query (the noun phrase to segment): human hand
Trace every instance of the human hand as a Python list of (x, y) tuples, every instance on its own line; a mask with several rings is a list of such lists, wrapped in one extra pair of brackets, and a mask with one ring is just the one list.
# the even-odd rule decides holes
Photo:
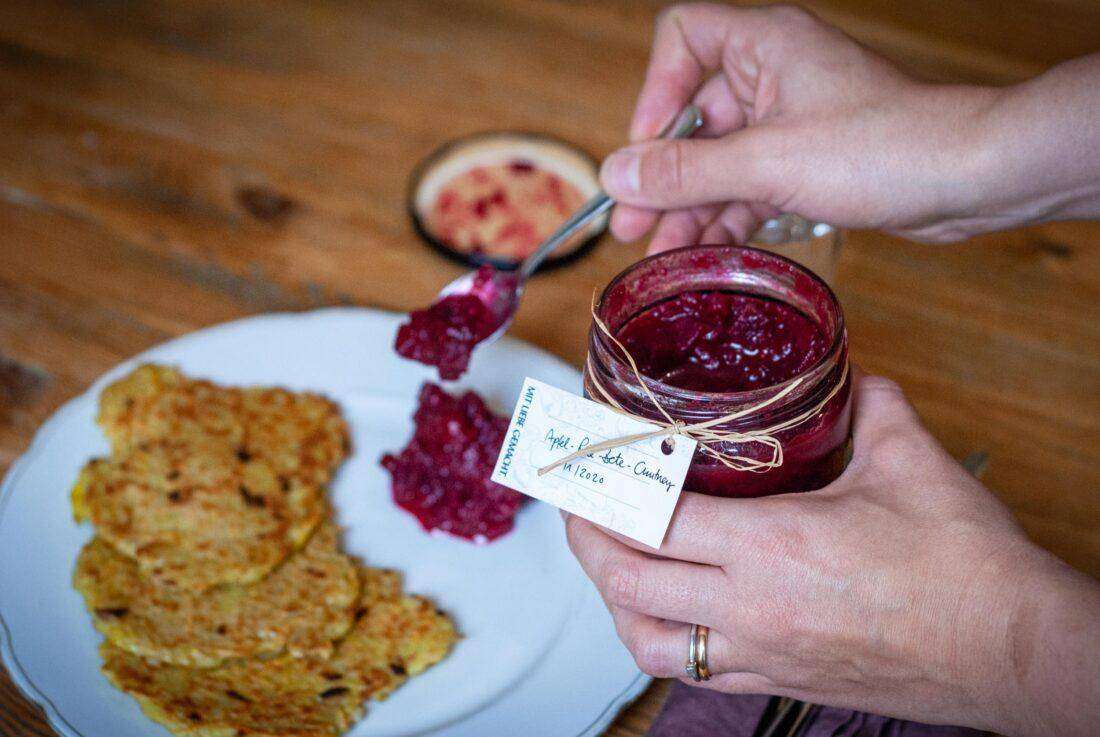
[[(714, 678), (704, 686), (730, 692), (767, 693), (929, 722), (948, 722), (1015, 734), (1087, 734), (1100, 709), (1096, 702), (1099, 587), (1031, 544), (1002, 504), (952, 459), (925, 430), (895, 384), (880, 378), (859, 376), (855, 384), (853, 459), (843, 475), (824, 490), (756, 499), (716, 498), (684, 491), (663, 545), (658, 552), (571, 515), (566, 522), (569, 545), (611, 609), (620, 637), (645, 672), (658, 677), (683, 677), (690, 621), (711, 627), (707, 659)], [(1063, 632), (1076, 632), (1083, 640), (1066, 642)], [(1093, 712), (1080, 708), (1092, 698)]]
[[(878, 228), (923, 241), (949, 241), (1062, 214), (1082, 216), (1092, 210), (1069, 201), (1076, 198), (1100, 205), (1094, 149), (1100, 130), (1087, 108), (1097, 103), (1098, 60), (1034, 90), (924, 84), (902, 74), (893, 65), (802, 10), (791, 7), (740, 8), (693, 3), (671, 7), (659, 18), (648, 71), (631, 125), (631, 145), (606, 158), (600, 175), (604, 188), (617, 202), (610, 228), (619, 240), (634, 241), (653, 228), (650, 252), (697, 243), (745, 242), (762, 219), (784, 211), (846, 227)], [(689, 100), (703, 108), (706, 124), (693, 141), (650, 141)]]

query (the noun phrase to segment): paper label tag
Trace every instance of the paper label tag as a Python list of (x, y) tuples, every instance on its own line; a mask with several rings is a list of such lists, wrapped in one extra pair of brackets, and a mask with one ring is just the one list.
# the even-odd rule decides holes
[(663, 435), (581, 457), (540, 476), (537, 470), (587, 446), (660, 428), (656, 425), (632, 419), (599, 404), (527, 377), (524, 384), (491, 480), (553, 505), (657, 549), (661, 546), (697, 444), (693, 439), (675, 436), (672, 452), (667, 455), (662, 448)]

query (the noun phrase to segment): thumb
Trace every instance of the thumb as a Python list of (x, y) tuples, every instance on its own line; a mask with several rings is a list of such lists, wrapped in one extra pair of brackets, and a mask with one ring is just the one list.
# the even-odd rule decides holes
[(643, 208), (665, 210), (738, 200), (760, 201), (774, 204), (778, 182), (772, 181), (778, 168), (765, 163), (762, 152), (769, 150), (762, 143), (763, 135), (750, 128), (716, 139), (657, 140), (644, 142), (625, 147), (613, 153), (604, 160), (600, 174), (601, 182), (606, 192), (616, 201)]
[(915, 410), (896, 383), (881, 376), (873, 376), (854, 370), (852, 431), (853, 451), (852, 465), (868, 462), (909, 465), (926, 463), (931, 455), (945, 453), (921, 422)]

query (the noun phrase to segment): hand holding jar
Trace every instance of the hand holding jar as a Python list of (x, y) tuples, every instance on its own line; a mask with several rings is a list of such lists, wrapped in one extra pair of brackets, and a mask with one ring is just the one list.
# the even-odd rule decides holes
[(1012, 735), (1090, 735), (1097, 717), (1096, 686), (1100, 681), (1096, 644), (1100, 642), (1100, 587), (1028, 541), (1007, 510), (938, 445), (923, 427), (895, 384), (878, 377), (856, 376), (853, 392), (853, 459), (841, 476), (826, 488), (810, 493), (753, 498), (725, 498), (684, 491), (661, 550), (653, 551), (571, 515), (566, 524), (570, 546), (610, 607), (620, 636), (644, 672), (659, 677), (683, 677), (689, 622), (710, 627), (708, 662), (714, 677), (703, 686), (733, 693), (769, 693), (923, 721), (958, 723)]
[(1100, 680), (1100, 586), (1030, 543), (1002, 504), (948, 455), (926, 431), (896, 385), (882, 378), (856, 377), (849, 365), (843, 313), (830, 287), (806, 268), (777, 255), (741, 246), (701, 246), (660, 252), (631, 266), (608, 285), (595, 306), (585, 373), (585, 393), (622, 411), (658, 423), (664, 415), (687, 425), (707, 422), (723, 439), (698, 446), (664, 544), (654, 551), (573, 516), (566, 521), (570, 546), (608, 603), (622, 639), (645, 672), (661, 677), (681, 676), (698, 640), (692, 624), (709, 628), (705, 665), (715, 677), (703, 685), (738, 693), (768, 693), (928, 722), (958, 723), (1017, 735), (1086, 734), (1100, 711), (1095, 689)]

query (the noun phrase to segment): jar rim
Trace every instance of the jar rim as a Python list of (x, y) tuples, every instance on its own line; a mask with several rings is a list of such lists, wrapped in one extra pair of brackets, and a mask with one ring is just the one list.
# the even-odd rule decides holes
[[(700, 251), (709, 250), (743, 254), (748, 253), (786, 266), (811, 280), (823, 292), (829, 307), (836, 316), (831, 343), (828, 350), (809, 367), (784, 381), (747, 390), (726, 392), (711, 392), (682, 388), (639, 373), (640, 378), (649, 388), (665, 394), (676, 394), (680, 399), (736, 404), (747, 403), (778, 392), (795, 382), (816, 374), (824, 367), (835, 361), (843, 347), (846, 331), (844, 315), (836, 294), (824, 279), (800, 263), (774, 252), (750, 246), (740, 246), (717, 244), (698, 244), (653, 254), (635, 262), (615, 276), (601, 292), (594, 306), (596, 314), (600, 313), (612, 291), (633, 273), (647, 264), (669, 257), (673, 254), (687, 250)], [(599, 331), (593, 331), (597, 340), (604, 344), (606, 337)], [(616, 351), (605, 345), (609, 354), (621, 361)]]

